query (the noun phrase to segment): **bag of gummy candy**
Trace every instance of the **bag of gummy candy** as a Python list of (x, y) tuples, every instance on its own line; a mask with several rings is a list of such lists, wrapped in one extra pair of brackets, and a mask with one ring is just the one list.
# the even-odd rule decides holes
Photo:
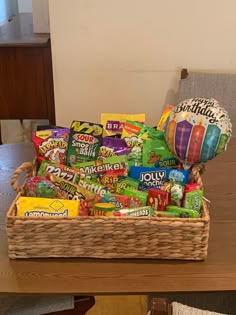
[(169, 150), (169, 149), (165, 141), (152, 139), (147, 139), (143, 141), (143, 147), (142, 162), (143, 166), (152, 167), (156, 167), (165, 168), (167, 167), (174, 168), (178, 166), (178, 162), (177, 160), (172, 154)]

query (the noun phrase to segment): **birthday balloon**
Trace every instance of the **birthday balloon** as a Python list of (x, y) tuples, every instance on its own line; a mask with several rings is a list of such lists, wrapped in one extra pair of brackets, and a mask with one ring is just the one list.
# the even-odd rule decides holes
[(166, 141), (171, 152), (182, 162), (184, 167), (188, 168), (197, 163), (201, 162), (205, 162), (212, 159), (217, 155), (225, 151), (226, 149), (232, 133), (232, 125), (228, 114), (224, 108), (215, 99), (203, 98), (198, 97), (185, 100), (177, 105), (171, 112), (166, 123), (164, 132)]

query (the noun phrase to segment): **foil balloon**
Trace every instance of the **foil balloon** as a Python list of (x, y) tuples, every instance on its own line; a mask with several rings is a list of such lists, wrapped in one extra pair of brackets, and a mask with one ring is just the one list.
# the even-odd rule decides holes
[(184, 168), (188, 168), (197, 163), (201, 162), (205, 162), (212, 159), (217, 155), (225, 151), (226, 149), (232, 133), (232, 127), (229, 116), (225, 109), (215, 99), (203, 98), (198, 97), (185, 100), (177, 105), (171, 112), (166, 123), (164, 132), (166, 141), (170, 150), (183, 164)]

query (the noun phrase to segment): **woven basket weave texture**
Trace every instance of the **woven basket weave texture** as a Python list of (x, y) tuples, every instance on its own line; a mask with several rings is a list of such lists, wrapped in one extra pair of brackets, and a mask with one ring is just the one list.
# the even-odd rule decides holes
[[(22, 258), (75, 257), (108, 258), (135, 258), (158, 259), (203, 260), (207, 257), (210, 220), (209, 217), (208, 205), (204, 202), (202, 217), (198, 219), (186, 218), (146, 218), (116, 217), (56, 217), (20, 217), (16, 216), (16, 201), (22, 193), (24, 185), (20, 187), (17, 181), (17, 177), (22, 171), (27, 170), (27, 176), (34, 173), (34, 163), (27, 162), (26, 167), (19, 167), (13, 175), (12, 184), (15, 190), (20, 191), (8, 211), (6, 221), (8, 240), (8, 247), (9, 257), (13, 259)], [(192, 180), (197, 181), (202, 180), (196, 168), (192, 174)]]

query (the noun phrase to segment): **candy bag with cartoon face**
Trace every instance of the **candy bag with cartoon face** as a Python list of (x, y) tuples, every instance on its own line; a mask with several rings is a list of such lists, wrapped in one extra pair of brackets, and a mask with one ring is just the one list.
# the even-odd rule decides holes
[(40, 162), (44, 159), (61, 164), (65, 164), (68, 147), (69, 132), (69, 128), (62, 128), (58, 129), (52, 129), (37, 131), (32, 134), (32, 141), (34, 145), (39, 162)]
[(178, 163), (177, 159), (175, 158), (169, 150), (167, 145), (165, 141), (159, 140), (147, 139), (143, 141), (143, 147), (142, 162), (143, 166), (152, 167), (159, 167), (163, 168), (170, 167), (172, 168), (177, 167)]
[(124, 139), (128, 147), (128, 163), (129, 167), (133, 166), (131, 165), (138, 166), (142, 165), (142, 151), (143, 141), (141, 137), (139, 137), (139, 135), (143, 128), (143, 125), (139, 123), (128, 120), (124, 123), (122, 134), (120, 138)]

